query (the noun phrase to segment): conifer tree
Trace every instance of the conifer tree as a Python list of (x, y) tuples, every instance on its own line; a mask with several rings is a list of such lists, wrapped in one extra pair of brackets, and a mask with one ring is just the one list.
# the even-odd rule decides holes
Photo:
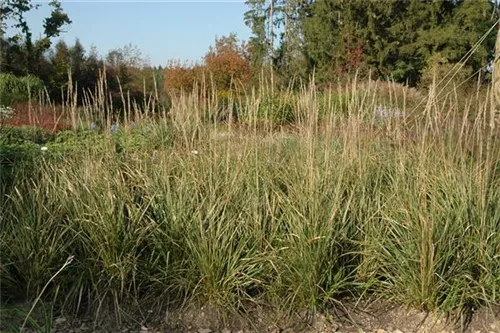
[[(283, 32), (277, 54), (278, 68), (282, 75), (303, 71), (309, 75), (314, 69), (316, 79), (320, 82), (331, 82), (346, 75), (351, 75), (356, 72), (367, 75), (369, 71), (377, 78), (390, 79), (416, 85), (424, 71), (434, 59), (441, 58), (447, 63), (452, 65), (459, 61), (481, 38), (495, 21), (497, 17), (494, 0), (410, 0), (406, 1), (390, 0), (373, 1), (357, 0), (277, 0), (275, 4), (273, 22)], [(250, 45), (269, 46), (269, 31), (264, 30), (269, 19), (265, 14), (269, 3), (263, 0), (246, 1), (251, 7), (246, 16), (254, 32)], [(479, 72), (491, 61), (495, 36), (493, 31), (480, 45), (466, 64), (466, 71)], [(268, 50), (253, 55), (270, 54)]]
[(71, 67), (71, 58), (70, 51), (66, 43), (62, 39), (56, 43), (54, 51), (51, 57), (52, 71), (49, 82), (49, 86), (52, 98), (56, 99), (57, 101), (61, 101), (62, 95), (66, 93), (66, 89), (68, 81), (68, 74)]

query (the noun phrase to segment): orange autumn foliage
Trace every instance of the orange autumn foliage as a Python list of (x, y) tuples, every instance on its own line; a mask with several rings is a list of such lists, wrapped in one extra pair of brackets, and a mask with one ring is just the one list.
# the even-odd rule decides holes
[(196, 82), (202, 81), (203, 70), (203, 66), (196, 64), (181, 63), (179, 60), (171, 60), (168, 64), (164, 70), (164, 88), (169, 94), (177, 95), (181, 93), (181, 91), (188, 92), (192, 91)]
[(164, 71), (164, 87), (169, 94), (177, 95), (182, 91), (189, 92), (193, 90), (196, 82), (200, 83), (205, 78), (207, 87), (212, 88), (212, 83), (218, 91), (225, 91), (230, 90), (236, 84), (243, 84), (248, 83), (252, 76), (252, 71), (248, 48), (244, 43), (238, 45), (238, 41), (234, 35), (229, 36), (216, 39), (215, 46), (210, 48), (209, 52), (205, 55), (203, 64), (194, 64), (182, 63), (178, 60), (174, 61), (170, 61)]
[(223, 37), (219, 39), (216, 39), (215, 46), (211, 48), (204, 58), (206, 71), (210, 74), (218, 90), (230, 90), (232, 84), (245, 84), (252, 78), (252, 69), (250, 63), (250, 58), (248, 53), (248, 47), (243, 43), (239, 46), (235, 35), (231, 35), (228, 37)]

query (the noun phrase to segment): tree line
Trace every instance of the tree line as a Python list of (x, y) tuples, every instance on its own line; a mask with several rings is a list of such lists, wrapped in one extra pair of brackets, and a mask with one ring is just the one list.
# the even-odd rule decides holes
[[(44, 30), (43, 35), (39, 40), (34, 40), (29, 26), (25, 18), (26, 13), (39, 7), (28, 0), (3, 1), (0, 6), (0, 15), (1, 19), (0, 32), (1, 53), (0, 60), (0, 71), (19, 77), (35, 77), (41, 80), (51, 99), (56, 102), (61, 102), (67, 94), (68, 84), (72, 82), (72, 88), (76, 90), (80, 105), (87, 94), (94, 94), (99, 80), (105, 79), (107, 89), (113, 99), (121, 101), (120, 93), (130, 94), (133, 99), (143, 98), (145, 91), (151, 93), (156, 90), (162, 91), (163, 80), (161, 67), (151, 66), (138, 48), (130, 44), (120, 48), (111, 50), (104, 56), (100, 55), (94, 46), (87, 51), (78, 39), (70, 46), (64, 40), (53, 41), (65, 31), (66, 27), (72, 23), (68, 16), (63, 10), (60, 2), (52, 0), (49, 4), (52, 8), (50, 15), (44, 19)], [(14, 35), (7, 36), (6, 32), (8, 28), (18, 29)]]
[[(100, 77), (105, 76), (108, 90), (112, 98), (121, 100), (120, 95), (127, 91), (132, 98), (142, 99), (145, 93), (176, 94), (194, 89), (196, 82), (205, 81), (216, 86), (218, 90), (228, 91), (238, 84), (258, 84), (263, 74), (278, 84), (289, 85), (295, 82), (307, 82), (311, 77), (322, 87), (354, 74), (405, 83), (413, 86), (429, 82), (436, 73), (449, 71), (469, 50), (474, 49), (457, 76), (460, 80), (476, 76), (486, 81), (489, 74), (488, 64), (492, 61), (496, 32), (491, 27), (499, 18), (495, 0), (385, 0), (377, 1), (355, 0), (246, 0), (247, 9), (243, 19), (253, 33), (248, 43), (240, 42), (235, 34), (217, 38), (200, 63), (184, 64), (179, 61), (170, 61), (164, 68), (151, 66), (138, 49), (132, 45), (110, 51), (104, 56), (99, 55), (95, 48), (85, 49), (77, 39), (72, 46), (63, 41), (53, 42), (72, 22), (57, 0), (50, 1), (52, 11), (44, 21), (44, 34), (35, 41), (24, 15), (29, 11), (38, 7), (29, 0), (3, 1), (0, 6), (0, 38), (1, 46), (0, 71), (22, 77), (28, 75), (40, 78), (53, 100), (61, 102), (68, 85), (68, 72), (77, 89), (80, 103), (88, 91), (93, 92)], [(16, 28), (19, 32), (11, 37), (6, 35), (7, 28)]]
[(481, 42), (462, 70), (462, 74), (482, 74), (484, 79), (488, 71), (487, 66), (493, 56), (496, 31), (488, 31), (499, 17), (495, 0), (387, 0), (377, 1), (355, 0), (246, 0), (249, 9), (245, 15), (245, 22), (252, 29), (253, 35), (249, 42), (252, 52), (252, 64), (257, 67), (268, 65), (286, 82), (295, 77), (306, 79), (313, 74), (319, 83), (335, 82), (338, 78), (357, 73), (414, 85), (426, 79), (430, 72), (440, 67), (448, 68), (460, 61), (467, 52), (476, 46), (476, 42)]

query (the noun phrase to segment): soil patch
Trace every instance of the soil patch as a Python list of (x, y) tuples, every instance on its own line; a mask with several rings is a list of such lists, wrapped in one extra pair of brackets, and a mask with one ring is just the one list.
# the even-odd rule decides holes
[(258, 333), (262, 332), (277, 333), (301, 332), (306, 333), (329, 333), (334, 332), (357, 333), (481, 333), (500, 333), (500, 307), (473, 310), (468, 314), (446, 315), (441, 315), (408, 309), (385, 302), (379, 301), (347, 304), (341, 309), (337, 308), (313, 315), (303, 312), (287, 318), (269, 312), (264, 309), (254, 309), (247, 315), (236, 314), (232, 315), (223, 314), (209, 306), (189, 307), (183, 310), (170, 311), (166, 313), (164, 319), (153, 322), (141, 322), (129, 323), (121, 327), (105, 325), (94, 326), (91, 321), (73, 320), (65, 318), (55, 318), (55, 333), (80, 333), (97, 332), (148, 333), (180, 332), (199, 333)]

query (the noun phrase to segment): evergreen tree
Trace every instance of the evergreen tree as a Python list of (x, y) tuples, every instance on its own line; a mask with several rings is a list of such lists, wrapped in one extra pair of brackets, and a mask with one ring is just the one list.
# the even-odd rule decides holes
[(51, 57), (52, 71), (51, 76), (49, 81), (49, 85), (51, 97), (60, 102), (62, 100), (62, 96), (66, 94), (66, 90), (68, 82), (68, 74), (71, 67), (71, 58), (70, 51), (66, 43), (62, 39), (56, 43), (55, 48)]
[(281, 38), (280, 45), (276, 59), (277, 69), (284, 79), (285, 84), (295, 79), (307, 79), (308, 73), (308, 60), (304, 52), (304, 46), (303, 27), (301, 17), (306, 4), (303, 0), (281, 0), (277, 3), (281, 11), (283, 16), (282, 20), (284, 24), (283, 31)]
[(249, 26), (253, 34), (249, 41), (249, 45), (252, 56), (252, 65), (256, 68), (263, 66), (270, 53), (270, 48), (271, 48), (266, 27), (268, 20), (265, 0), (248, 0), (244, 3), (251, 8), (246, 12), (244, 17), (246, 26)]
[(99, 72), (104, 69), (104, 62), (100, 57), (95, 46), (91, 46), (87, 56), (83, 65), (83, 71), (81, 81), (81, 85), (83, 89), (90, 90), (92, 93), (99, 79)]
[(340, 48), (342, 48), (341, 30), (342, 24), (343, 2), (339, 0), (318, 0), (310, 3), (303, 11), (302, 19), (303, 21), (304, 45), (309, 61), (309, 71), (315, 70), (315, 76), (320, 81), (332, 80), (336, 75), (336, 69), (341, 68), (340, 58), (342, 55)]
[(79, 39), (76, 39), (75, 43), (69, 50), (70, 60), (70, 64), (73, 81), (77, 83), (81, 88), (85, 84), (84, 79), (84, 68), (86, 59), (85, 54), (85, 50)]
[[(282, 0), (278, 2), (285, 11), (285, 29), (279, 50), (280, 70), (298, 72), (298, 67), (309, 73), (314, 69), (316, 79), (320, 82), (330, 83), (340, 77), (358, 72), (365, 75), (370, 71), (376, 77), (417, 84), (422, 73), (432, 59), (442, 57), (446, 63), (453, 64), (459, 61), (489, 29), (498, 16), (494, 10), (494, 1), (484, 0), (410, 0), (406, 1), (390, 0), (373, 1), (357, 0), (316, 0), (304, 1)], [(493, 31), (476, 51), (467, 63), (468, 70), (475, 72), (483, 68), (491, 59), (495, 36)], [(297, 48), (302, 51), (303, 59), (290, 69), (292, 55), (297, 55)], [(293, 33), (289, 33), (290, 29), (295, 29)], [(294, 36), (292, 40), (287, 36)]]

